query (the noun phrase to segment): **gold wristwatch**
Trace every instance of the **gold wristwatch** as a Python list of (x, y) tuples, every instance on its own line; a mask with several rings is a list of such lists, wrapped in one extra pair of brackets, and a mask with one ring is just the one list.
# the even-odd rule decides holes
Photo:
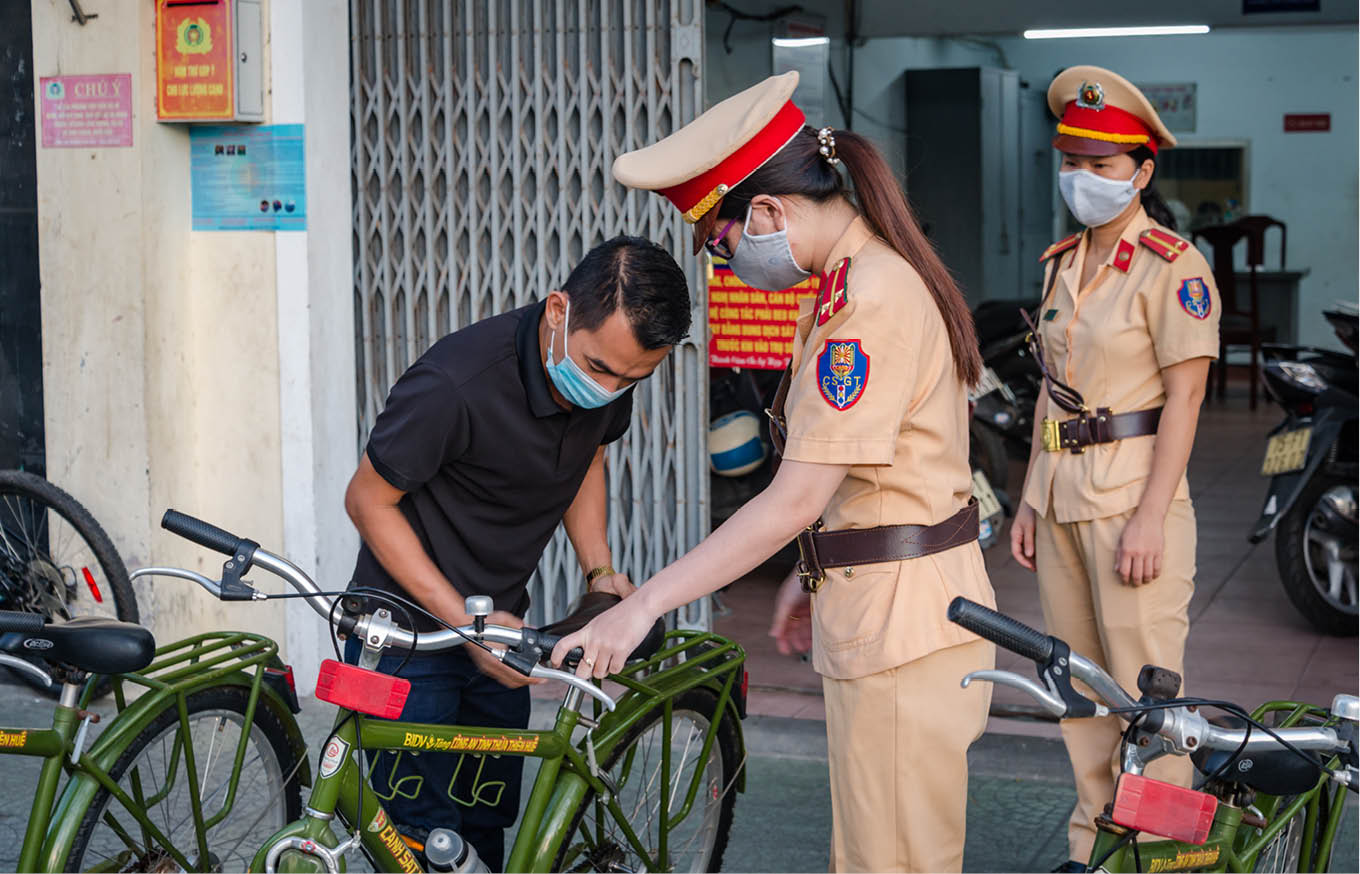
[(589, 571), (586, 576), (587, 591), (590, 591), (594, 581), (600, 578), (614, 575), (617, 573), (611, 564), (605, 564)]

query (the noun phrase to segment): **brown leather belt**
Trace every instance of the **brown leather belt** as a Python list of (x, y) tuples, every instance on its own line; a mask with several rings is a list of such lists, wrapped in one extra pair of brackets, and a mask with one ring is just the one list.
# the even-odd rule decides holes
[(1124, 439), (1156, 434), (1162, 411), (1162, 407), (1121, 414), (1112, 414), (1109, 408), (1102, 408), (1062, 421), (1047, 419), (1043, 421), (1042, 442), (1044, 451), (1060, 451), (1066, 449), (1079, 455), (1086, 446), (1113, 442)]
[(832, 531), (820, 531), (821, 521), (799, 534), (797, 541), (801, 557), (797, 570), (805, 591), (816, 592), (825, 580), (825, 569), (913, 559), (941, 552), (977, 540), (979, 536), (978, 506), (975, 498), (971, 498), (966, 506), (948, 519), (931, 526), (907, 524)]

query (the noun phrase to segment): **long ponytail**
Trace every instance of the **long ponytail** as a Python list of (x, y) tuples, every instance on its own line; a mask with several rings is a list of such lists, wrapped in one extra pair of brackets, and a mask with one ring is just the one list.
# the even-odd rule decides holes
[(983, 367), (973, 317), (955, 280), (922, 230), (903, 190), (880, 153), (867, 139), (849, 131), (835, 130), (836, 154), (848, 169), (861, 211), (873, 230), (918, 271), (933, 297), (946, 326), (957, 375), (968, 386), (975, 385), (981, 377)]
[[(870, 227), (920, 274), (945, 323), (956, 373), (967, 386), (975, 385), (982, 375), (982, 362), (973, 319), (959, 288), (920, 227), (898, 181), (876, 148), (865, 138), (846, 130), (833, 130), (837, 156), (849, 172), (858, 208)], [(840, 173), (822, 156), (816, 128), (805, 127), (785, 147), (724, 197), (717, 210), (718, 218), (743, 217), (752, 198), (758, 194), (803, 196), (819, 204), (837, 197), (850, 197)]]

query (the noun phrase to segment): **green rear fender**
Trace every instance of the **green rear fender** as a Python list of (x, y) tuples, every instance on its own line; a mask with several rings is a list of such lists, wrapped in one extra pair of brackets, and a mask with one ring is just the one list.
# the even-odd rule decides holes
[[(101, 787), (88, 773), (78, 772), (71, 776), (56, 803), (42, 854), (45, 870), (60, 871), (63, 867), (86, 811)], [(135, 738), (166, 708), (176, 706), (174, 694), (149, 691), (125, 709), (82, 757), (82, 761), (107, 773)], [(291, 749), (301, 763), (297, 772), (302, 786), (310, 786), (312, 781), (305, 741), (293, 715), (281, 696), (262, 680), (257, 707), (268, 707), (285, 727)], [(244, 671), (238, 671), (217, 679), (211, 685), (235, 685), (249, 690), (254, 684), (254, 677)]]
[[(616, 709), (603, 715), (596, 733), (596, 752), (601, 761), (607, 758), (631, 726), (642, 719), (653, 710), (663, 706), (665, 699), (630, 690), (616, 699)], [(740, 758), (740, 769), (735, 787), (740, 792), (745, 793), (746, 770), (744, 766), (745, 752), (744, 730), (736, 699), (739, 693), (740, 679), (739, 674), (724, 704), (724, 710), (730, 717), (736, 731)], [(708, 690), (716, 697), (722, 698), (728, 674), (724, 673), (711, 677), (693, 687)], [(737, 668), (744, 671), (744, 665)]]

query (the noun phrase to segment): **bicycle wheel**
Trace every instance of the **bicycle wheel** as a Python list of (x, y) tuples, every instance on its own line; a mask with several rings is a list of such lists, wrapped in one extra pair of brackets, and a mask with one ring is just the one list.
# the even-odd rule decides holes
[[(86, 510), (66, 492), (40, 477), (22, 471), (0, 471), (0, 609), (39, 613), (51, 620), (62, 621), (78, 616), (94, 615), (139, 623), (139, 613), (126, 568), (106, 533)], [(60, 685), (42, 686), (27, 673), (15, 672), (28, 683), (53, 695), (60, 691)], [(27, 659), (51, 676), (52, 668), (42, 659)]]
[[(250, 691), (240, 686), (217, 686), (194, 693), (187, 698), (188, 721), (199, 786), (189, 785), (177, 706), (172, 702), (135, 738), (110, 770), (110, 777), (134, 798), (142, 798), (149, 818), (197, 871), (246, 871), (257, 849), (278, 829), (301, 815), (300, 768), (280, 719), (263, 704), (257, 706), (252, 724), (244, 724)], [(171, 854), (148, 838), (130, 813), (102, 788), (87, 808), (63, 871), (179, 871)], [(233, 804), (225, 816), (205, 831), (209, 858), (201, 858), (190, 793), (199, 791), (205, 821), (221, 810), (231, 788), (234, 758), (243, 733), (249, 733)]]
[[(1262, 849), (1253, 868), (1253, 872), (1297, 872), (1302, 848), (1306, 809), (1301, 810), (1292, 817), (1275, 838)], [(1294, 797), (1282, 797), (1279, 801), (1277, 809), (1283, 809), (1293, 802)]]
[[(663, 709), (657, 708), (628, 732), (603, 766), (617, 788), (617, 801), (629, 824), (650, 855), (656, 856), (659, 848), (661, 792), (666, 793), (671, 817), (682, 804), (696, 772), (703, 772), (700, 786), (689, 814), (667, 833), (667, 855), (656, 870), (698, 872), (719, 870), (731, 826), (735, 799), (734, 784), (741, 761), (738, 733), (730, 711), (717, 713), (717, 697), (707, 690), (695, 689), (678, 696), (672, 704), (671, 774), (662, 775)], [(593, 792), (588, 792), (576, 813), (554, 865), (553, 871), (592, 871), (653, 870), (652, 860), (639, 858), (617, 822)], [(699, 761), (704, 739), (714, 719), (721, 720), (707, 759)]]

